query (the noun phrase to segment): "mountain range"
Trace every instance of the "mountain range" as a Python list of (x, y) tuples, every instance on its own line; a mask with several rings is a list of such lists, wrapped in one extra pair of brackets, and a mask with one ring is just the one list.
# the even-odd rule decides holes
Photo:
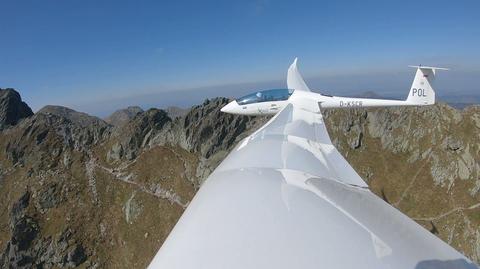
[[(212, 98), (188, 109), (171, 108), (166, 110), (153, 108), (145, 111), (138, 107), (130, 107), (116, 112), (103, 120), (65, 107), (47, 106), (34, 113), (21, 99), (19, 93), (12, 89), (0, 89), (0, 268), (143, 268), (147, 266), (194, 195), (208, 176), (238, 142), (264, 124), (270, 118), (238, 116), (221, 113), (219, 109), (230, 100), (223, 98)], [(480, 106), (469, 106), (461, 111), (443, 103), (428, 107), (396, 108), (383, 109), (323, 110), (327, 127), (335, 145), (376, 194), (477, 263), (480, 259)]]

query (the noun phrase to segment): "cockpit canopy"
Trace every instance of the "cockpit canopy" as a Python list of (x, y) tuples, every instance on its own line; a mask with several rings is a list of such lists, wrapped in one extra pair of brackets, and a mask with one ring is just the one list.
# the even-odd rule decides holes
[(245, 105), (254, 103), (274, 101), (283, 101), (288, 100), (289, 96), (290, 97), (294, 90), (292, 89), (272, 89), (268, 90), (263, 90), (244, 96), (235, 100), (240, 105)]

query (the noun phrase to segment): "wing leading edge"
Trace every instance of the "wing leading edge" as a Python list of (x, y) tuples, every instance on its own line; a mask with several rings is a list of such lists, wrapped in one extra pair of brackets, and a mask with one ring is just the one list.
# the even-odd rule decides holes
[(372, 193), (365, 183), (332, 144), (327, 131), (318, 105), (294, 93), (292, 102), (260, 129), (240, 142), (230, 154), (208, 178), (190, 204), (151, 263), (149, 268), (403, 268), (478, 268), (465, 257), (419, 225)]

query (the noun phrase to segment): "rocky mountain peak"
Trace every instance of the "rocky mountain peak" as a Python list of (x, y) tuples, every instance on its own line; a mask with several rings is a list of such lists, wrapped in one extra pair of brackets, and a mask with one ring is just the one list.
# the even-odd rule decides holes
[(116, 111), (106, 118), (105, 119), (106, 122), (114, 126), (121, 126), (125, 124), (130, 120), (134, 118), (137, 114), (143, 113), (144, 111), (143, 109), (137, 106), (130, 106), (124, 109), (120, 109)]
[(133, 160), (140, 152), (141, 148), (149, 144), (154, 135), (162, 130), (165, 124), (172, 122), (170, 118), (164, 110), (152, 108), (142, 113), (138, 113), (130, 120), (120, 126), (116, 126), (113, 130), (112, 137), (114, 137), (115, 142), (108, 154), (107, 159), (110, 161), (117, 161), (124, 157), (128, 160)]
[(33, 115), (31, 108), (24, 102), (22, 100), (19, 93), (13, 89), (9, 88), (5, 89), (0, 89), (0, 130), (6, 127), (15, 125), (22, 119)]
[(107, 125), (107, 123), (101, 119), (94, 116), (89, 115), (85, 113), (76, 111), (72, 109), (63, 106), (47, 105), (38, 111), (37, 114), (54, 115), (63, 118), (67, 119), (73, 123), (82, 127), (86, 127), (94, 125), (98, 126), (103, 127)]

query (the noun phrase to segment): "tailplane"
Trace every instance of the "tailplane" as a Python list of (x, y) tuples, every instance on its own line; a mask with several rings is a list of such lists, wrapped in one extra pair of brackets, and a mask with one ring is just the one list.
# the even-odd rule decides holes
[(435, 103), (435, 92), (433, 88), (433, 84), (436, 74), (436, 70), (449, 70), (445, 68), (434, 67), (420, 66), (409, 66), (412, 67), (417, 68), (416, 74), (413, 82), (408, 96), (406, 102), (413, 104), (422, 105), (430, 105)]

